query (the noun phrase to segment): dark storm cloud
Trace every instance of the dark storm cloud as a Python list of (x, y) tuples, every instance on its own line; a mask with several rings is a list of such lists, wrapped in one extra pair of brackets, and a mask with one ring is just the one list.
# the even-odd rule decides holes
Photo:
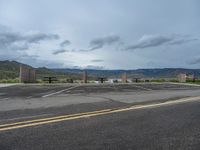
[(108, 46), (114, 44), (118, 42), (120, 42), (120, 37), (116, 35), (109, 35), (111, 36), (100, 37), (102, 38), (97, 38), (93, 39), (90, 43), (90, 48), (89, 50), (91, 51), (102, 48), (105, 46)]
[(104, 60), (100, 59), (93, 59), (95, 60), (91, 60), (91, 62), (104, 62)]
[(68, 40), (65, 40), (59, 44), (61, 45), (59, 46), (64, 47), (70, 45), (72, 43)]
[(63, 49), (59, 49), (57, 50), (53, 50), (55, 51), (51, 54), (55, 55), (67, 52), (67, 50)]
[(193, 38), (189, 36), (175, 35), (168, 36), (160, 35), (146, 35), (144, 36), (135, 44), (129, 46), (124, 49), (126, 50), (130, 50), (141, 49), (153, 47), (156, 47), (164, 45), (178, 45), (198, 40), (197, 38)]

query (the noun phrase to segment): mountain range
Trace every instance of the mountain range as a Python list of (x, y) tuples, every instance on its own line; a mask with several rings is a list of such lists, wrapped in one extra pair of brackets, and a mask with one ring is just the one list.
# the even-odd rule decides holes
[[(121, 77), (122, 74), (126, 72), (128, 76), (134, 78), (134, 77), (149, 78), (175, 78), (178, 74), (183, 73), (195, 75), (195, 77), (200, 77), (200, 69), (194, 69), (174, 68), (161, 68), (159, 69), (146, 69), (126, 70), (95, 70), (89, 69), (87, 70), (88, 76), (92, 78), (99, 77), (111, 77), (116, 78)], [(41, 78), (40, 79), (44, 76), (56, 76), (59, 78), (68, 78), (81, 79), (83, 70), (81, 69), (57, 68), (51, 69), (43, 67), (41, 68), (35, 68), (36, 70), (37, 78)], [(7, 61), (0, 61), (0, 79), (14, 79), (19, 77), (19, 70), (20, 66), (22, 63), (15, 61), (11, 61), (5, 60)], [(31, 66), (24, 64), (23, 65), (30, 67), (32, 67)]]

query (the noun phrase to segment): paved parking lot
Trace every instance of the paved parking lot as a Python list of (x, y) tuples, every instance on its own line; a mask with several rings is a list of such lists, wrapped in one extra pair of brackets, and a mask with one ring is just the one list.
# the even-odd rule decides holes
[(132, 104), (144, 102), (159, 101), (174, 99), (193, 96), (199, 96), (200, 90), (200, 86), (196, 86), (180, 84), (162, 83), (163, 84), (153, 83), (143, 83), (139, 84), (80, 84), (50, 84), (42, 85), (38, 84), (26, 85), (17, 85), (6, 87), (0, 88), (0, 111), (17, 110), (28, 109), (45, 108), (67, 106), (72, 105), (92, 103), (105, 102), (114, 102), (124, 104)]
[[(177, 90), (199, 90), (200, 86), (193, 86), (177, 84), (171, 84), (167, 83), (163, 84), (155, 84), (147, 83), (145, 84), (97, 84), (99, 85), (90, 84), (82, 85), (74, 84), (67, 85), (69, 84), (51, 85), (15, 85), (11, 86), (3, 87), (0, 88), (0, 99), (11, 98), (38, 98), (42, 97), (46, 95), (48, 96), (63, 94), (63, 93), (70, 94), (89, 94), (94, 93), (92, 94), (98, 93), (121, 92), (132, 92), (147, 91), (151, 91), (155, 90), (156, 91), (161, 90), (159, 91), (168, 90), (174, 91)], [(71, 88), (74, 87), (76, 88)]]
[[(31, 149), (35, 150), (66, 149), (121, 149), (160, 149), (169, 150), (167, 149), (195, 150), (199, 148), (199, 136), (200, 130), (199, 125), (200, 121), (199, 112), (200, 87), (188, 85), (167, 83), (163, 84), (154, 84), (149, 83), (145, 84), (83, 84), (81, 85), (77, 84), (67, 85), (69, 84), (51, 85), (17, 85), (0, 88), (0, 150), (10, 150), (14, 149), (19, 150)], [(181, 98), (187, 98), (186, 102)], [(166, 101), (171, 103), (169, 106)], [(191, 99), (194, 97), (195, 101)]]
[(95, 85), (83, 85), (72, 90), (68, 91), (68, 93), (73, 94), (77, 94), (82, 93), (86, 94), (95, 93), (100, 93), (117, 92), (131, 92), (144, 91), (161, 90), (192, 90), (190, 89), (196, 90), (200, 89), (200, 86), (193, 86), (178, 84), (171, 84), (167, 83), (163, 84), (150, 83), (147, 83), (143, 84), (113, 84)]
[(69, 85), (13, 85), (15, 86), (4, 87), (0, 88), (0, 98), (21, 98), (19, 97), (24, 98), (30, 97), (37, 98), (42, 97), (43, 95), (51, 93), (62, 90), (63, 89), (72, 87)]

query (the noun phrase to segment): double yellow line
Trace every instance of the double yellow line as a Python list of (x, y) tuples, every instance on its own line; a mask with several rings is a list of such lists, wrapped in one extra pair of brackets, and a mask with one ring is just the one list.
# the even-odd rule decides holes
[(6, 131), (23, 128), (28, 127), (29, 127), (54, 123), (65, 121), (80, 119), (85, 118), (91, 117), (104, 115), (116, 113), (128, 111), (133, 110), (149, 108), (158, 107), (168, 105), (172, 105), (184, 103), (194, 101), (199, 101), (200, 99), (200, 97), (192, 97), (190, 98), (186, 98), (170, 101), (169, 101), (162, 103), (151, 104), (141, 105), (137, 105), (129, 107), (123, 108), (110, 109), (106, 109), (98, 111), (88, 112), (75, 114), (58, 116), (56, 117), (52, 117), (40, 119), (31, 120), (18, 122), (13, 123), (5, 124), (0, 125), (0, 132)]
[(62, 121), (78, 119), (83, 118), (89, 117), (95, 114), (98, 114), (110, 111), (110, 109), (106, 109), (104, 110), (89, 112), (81, 113), (69, 115), (64, 115), (55, 117), (51, 117), (47, 118), (39, 119), (24, 121), (13, 123), (4, 124), (0, 125), (0, 132), (2, 131), (6, 131), (16, 129), (28, 127), (34, 126), (47, 124), (52, 123), (60, 122)]

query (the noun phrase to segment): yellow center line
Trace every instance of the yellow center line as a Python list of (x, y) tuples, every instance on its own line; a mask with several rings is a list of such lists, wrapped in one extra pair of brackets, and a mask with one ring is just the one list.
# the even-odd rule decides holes
[(163, 103), (150, 104), (142, 105), (137, 105), (125, 108), (109, 109), (108, 109), (97, 111), (82, 113), (70, 115), (61, 116), (49, 118), (34, 120), (27, 121), (10, 124), (1, 125), (0, 130), (0, 132), (5, 131), (16, 129), (41, 125), (60, 122), (65, 121), (80, 119), (90, 117), (105, 115), (110, 114), (123, 112), (133, 110), (143, 109), (150, 108), (158, 107), (168, 105), (173, 105), (178, 104), (185, 103), (193, 101), (199, 101), (200, 99), (200, 97), (193, 97), (189, 98), (186, 98), (172, 101), (168, 101)]
[(52, 120), (65, 118), (77, 116), (88, 114), (95, 113), (103, 112), (112, 110), (110, 109), (104, 109), (106, 110), (102, 110), (90, 112), (79, 113), (75, 114), (65, 115), (53, 117), (45, 118), (41, 119), (37, 119), (25, 121), (18, 122), (14, 123), (4, 124), (0, 125), (0, 128), (5, 127), (11, 126), (24, 124), (38, 122)]

